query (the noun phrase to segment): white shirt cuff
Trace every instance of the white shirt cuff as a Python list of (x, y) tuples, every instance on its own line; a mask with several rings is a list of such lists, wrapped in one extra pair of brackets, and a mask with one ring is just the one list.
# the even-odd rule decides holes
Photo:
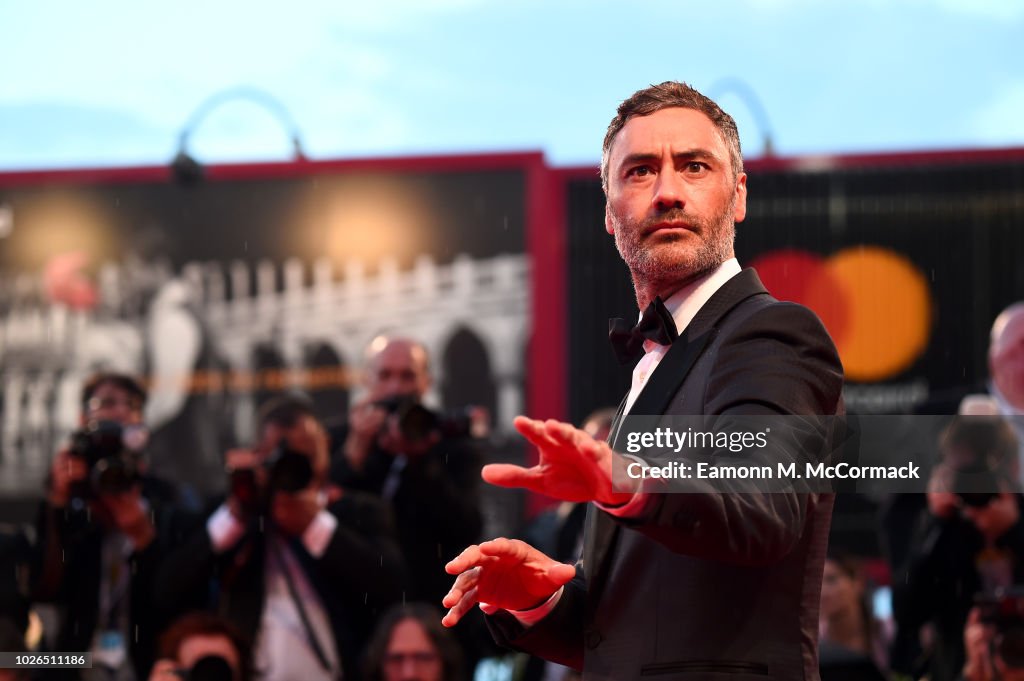
[(245, 525), (232, 514), (226, 504), (222, 504), (210, 517), (205, 525), (211, 544), (215, 553), (222, 553), (235, 546), (245, 533), (246, 529)]
[(320, 510), (302, 534), (302, 542), (312, 557), (317, 558), (322, 557), (328, 546), (338, 525), (338, 521), (332, 514), (325, 510)]
[[(628, 502), (619, 506), (609, 507), (597, 502), (594, 504), (600, 509), (614, 516), (624, 518), (635, 518), (641, 516), (644, 510), (651, 499), (650, 495), (642, 491), (642, 488), (636, 491)], [(625, 458), (629, 459), (643, 466), (648, 466), (647, 462), (642, 459), (626, 454), (619, 454)]]
[[(551, 597), (542, 604), (532, 609), (519, 611), (513, 610), (506, 611), (511, 614), (525, 627), (530, 627), (545, 618), (557, 605), (565, 587), (560, 587)], [(482, 602), (478, 606), (487, 614), (493, 614), (501, 609)]]

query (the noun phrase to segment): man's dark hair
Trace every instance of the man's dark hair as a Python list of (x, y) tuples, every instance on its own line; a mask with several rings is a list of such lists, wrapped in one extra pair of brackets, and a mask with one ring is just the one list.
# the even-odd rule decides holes
[(101, 386), (109, 384), (127, 393), (138, 401), (140, 409), (144, 407), (148, 396), (146, 391), (140, 381), (130, 375), (116, 372), (99, 372), (91, 375), (82, 388), (80, 405), (83, 411), (87, 410), (89, 402)]
[(195, 636), (224, 637), (231, 643), (238, 655), (239, 661), (239, 677), (237, 681), (251, 681), (254, 677), (254, 668), (252, 647), (247, 637), (230, 621), (221, 616), (207, 612), (196, 611), (179, 617), (162, 634), (159, 641), (159, 657), (176, 660), (181, 646), (187, 639)]
[(729, 150), (731, 167), (735, 178), (744, 170), (738, 130), (734, 119), (720, 108), (715, 102), (685, 83), (674, 81), (667, 81), (638, 91), (620, 104), (616, 115), (609, 124), (602, 146), (601, 178), (604, 191), (608, 192), (610, 151), (615, 138), (630, 118), (649, 115), (663, 109), (676, 107), (696, 110), (706, 115), (720, 132)]
[[(826, 560), (834, 563), (841, 573), (851, 580), (864, 583), (867, 576), (865, 571), (863, 559), (845, 550), (829, 545), (826, 554)], [(864, 637), (870, 651), (883, 634), (875, 617), (870, 590), (865, 588), (857, 602), (857, 606), (861, 619), (862, 629), (861, 633)]]
[(433, 605), (420, 602), (414, 602), (394, 606), (383, 614), (369, 643), (364, 661), (364, 681), (384, 681), (383, 669), (391, 637), (397, 625), (408, 619), (416, 621), (423, 629), (437, 650), (442, 664), (442, 672), (441, 677), (447, 681), (463, 681), (463, 664), (461, 648), (451, 632), (441, 624), (441, 614)]
[(273, 424), (282, 428), (292, 428), (302, 417), (311, 417), (318, 420), (312, 401), (305, 395), (298, 393), (294, 393), (283, 396), (272, 398), (261, 406), (259, 412), (258, 423), (260, 428)]

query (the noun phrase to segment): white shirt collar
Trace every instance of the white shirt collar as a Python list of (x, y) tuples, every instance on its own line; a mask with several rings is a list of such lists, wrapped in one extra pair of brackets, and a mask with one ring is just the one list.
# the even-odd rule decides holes
[[(1010, 418), (1024, 416), (1024, 412), (1013, 405), (1009, 401), (998, 389), (994, 381), (990, 380), (988, 384), (988, 388), (997, 405), (1000, 412), (1004, 417)], [(1024, 442), (1021, 442), (1022, 446), (1024, 446)], [(1021, 474), (1024, 475), (1024, 470)]]
[(734, 276), (743, 270), (735, 257), (725, 261), (715, 269), (700, 276), (672, 294), (664, 303), (666, 308), (672, 315), (676, 323), (678, 333), (682, 333), (699, 311), (718, 289)]

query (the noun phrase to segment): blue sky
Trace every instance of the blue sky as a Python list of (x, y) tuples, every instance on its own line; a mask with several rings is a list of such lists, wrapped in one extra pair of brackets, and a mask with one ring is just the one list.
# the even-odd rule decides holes
[[(739, 78), (755, 91), (768, 117), (777, 153), (786, 155), (1024, 145), (1024, 3), (1014, 0), (775, 0), (614, 2), (602, 0), (572, 2), (455, 0), (291, 1), (260, 12), (252, 2), (15, 2), (0, 2), (0, 169), (160, 164), (172, 157), (182, 125), (207, 96), (243, 84), (269, 92), (288, 109), (299, 127), (308, 156), (316, 159), (437, 153), (543, 150), (554, 165), (596, 164), (603, 131), (618, 102), (640, 86), (677, 78), (711, 92), (738, 119), (747, 157), (760, 155), (762, 131), (743, 99), (720, 83)], [(286, 132), (265, 110), (242, 100), (218, 107), (192, 136), (191, 151), (203, 162), (287, 158)]]

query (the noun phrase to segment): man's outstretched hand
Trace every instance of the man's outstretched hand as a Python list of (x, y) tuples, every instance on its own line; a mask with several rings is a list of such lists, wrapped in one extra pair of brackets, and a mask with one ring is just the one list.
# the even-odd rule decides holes
[(447, 627), (454, 626), (470, 609), (479, 603), (486, 603), (495, 609), (526, 610), (542, 604), (575, 576), (575, 567), (554, 560), (522, 541), (499, 538), (469, 547), (446, 565), (448, 574), (458, 575), (452, 588), (441, 603), (450, 610), (441, 621)]
[(553, 420), (541, 421), (519, 416), (514, 421), (515, 428), (539, 449), (539, 464), (529, 468), (508, 464), (491, 464), (484, 467), (481, 473), (485, 481), (498, 486), (523, 488), (565, 501), (578, 502), (596, 501), (608, 506), (616, 506), (628, 502), (633, 496), (633, 492), (623, 493), (614, 491), (612, 485), (612, 466), (625, 466), (625, 462), (604, 442), (596, 440), (583, 431), (565, 423)]

